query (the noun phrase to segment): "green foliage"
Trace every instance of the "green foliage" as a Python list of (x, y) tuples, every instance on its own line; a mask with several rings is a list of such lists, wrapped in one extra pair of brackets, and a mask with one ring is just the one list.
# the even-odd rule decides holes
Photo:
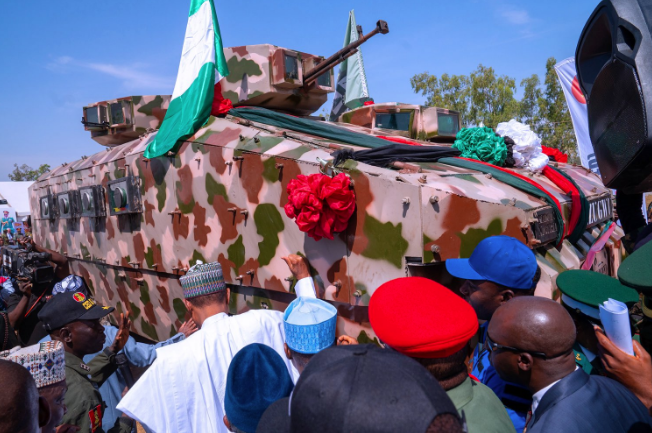
[(14, 164), (14, 168), (13, 172), (8, 175), (11, 181), (35, 181), (43, 174), (51, 170), (49, 164), (44, 164), (40, 165), (38, 169), (34, 169), (26, 164), (22, 164), (19, 168), (18, 164)]
[(468, 91), (469, 77), (461, 75), (452, 75), (444, 74), (439, 78), (426, 72), (416, 75), (411, 78), (411, 84), (415, 92), (427, 96), (425, 105), (430, 106), (435, 106), (460, 111), (463, 115), (463, 119), (467, 119), (468, 112), (467, 108), (468, 104)]
[(481, 65), (468, 76), (443, 74), (441, 78), (425, 73), (415, 75), (411, 79), (411, 84), (415, 92), (427, 96), (426, 105), (452, 109), (461, 112), (463, 120), (467, 125), (476, 126), (481, 123), (493, 128), (504, 119), (508, 120), (517, 115), (519, 106), (514, 96), (516, 88), (515, 80), (507, 76), (497, 76), (493, 68)]
[(476, 124), (484, 123), (487, 126), (493, 128), (504, 119), (508, 120), (516, 115), (518, 111), (518, 103), (513, 95), (516, 89), (515, 79), (505, 76), (497, 76), (492, 68), (479, 65), (477, 70), (470, 74), (469, 99), (470, 99), (469, 116), (474, 119)]
[(493, 68), (481, 65), (468, 75), (455, 75), (443, 74), (439, 77), (426, 73), (416, 74), (411, 79), (411, 84), (414, 91), (426, 97), (425, 105), (451, 109), (461, 112), (464, 126), (477, 126), (481, 123), (494, 129), (498, 123), (508, 121), (513, 118), (529, 125), (541, 138), (544, 145), (559, 149), (568, 154), (571, 160), (576, 160), (576, 142), (570, 116), (562, 89), (554, 69), (557, 60), (551, 56), (546, 63), (546, 76), (542, 87), (539, 77), (535, 74), (520, 81), (522, 96), (521, 101), (515, 98), (516, 82), (513, 77), (497, 75)]
[(540, 80), (537, 74), (533, 74), (533, 75), (521, 81), (520, 86), (523, 90), (523, 96), (519, 104), (519, 113), (518, 120), (531, 126), (531, 128), (536, 129), (536, 125), (541, 121), (539, 114), (539, 103), (543, 95), (543, 93), (539, 86), (540, 86)]

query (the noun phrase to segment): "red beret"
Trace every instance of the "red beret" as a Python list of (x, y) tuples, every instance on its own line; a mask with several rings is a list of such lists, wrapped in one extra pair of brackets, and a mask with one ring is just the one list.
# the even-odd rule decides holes
[(442, 358), (450, 356), (463, 348), (478, 330), (478, 321), (475, 311), (466, 301), (444, 286), (429, 279), (418, 277), (407, 277), (392, 280), (380, 286), (371, 297), (369, 305), (369, 319), (375, 334), (386, 344), (395, 350), (405, 355), (416, 358)]

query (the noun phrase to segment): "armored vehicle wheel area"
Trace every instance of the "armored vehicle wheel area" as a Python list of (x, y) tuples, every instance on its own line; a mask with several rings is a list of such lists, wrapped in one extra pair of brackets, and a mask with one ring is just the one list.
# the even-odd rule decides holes
[[(583, 191), (590, 206), (588, 223), (579, 242), (555, 241), (561, 229), (548, 202), (479, 171), (437, 162), (399, 162), (383, 168), (349, 159), (334, 167), (332, 154), (340, 149), (363, 150), (371, 143), (405, 142), (422, 146), (450, 146), (461, 125), (460, 114), (447, 109), (397, 103), (375, 103), (347, 112), (334, 123), (310, 117), (335, 89), (330, 59), (271, 45), (255, 45), (224, 49), (231, 75), (222, 80), (222, 94), (235, 108), (222, 117), (211, 117), (197, 133), (183, 142), (176, 153), (149, 159), (142, 154), (155, 137), (169, 103), (170, 96), (132, 96), (90, 104), (83, 110), (83, 123), (93, 139), (105, 148), (94, 154), (56, 168), (40, 177), (30, 190), (35, 242), (68, 257), (73, 272), (84, 277), (98, 301), (130, 315), (137, 333), (157, 341), (175, 334), (186, 314), (179, 279), (198, 260), (220, 262), (231, 291), (231, 312), (263, 308), (282, 310), (293, 298), (293, 280), (282, 257), (295, 252), (308, 257), (318, 296), (334, 304), (339, 310), (338, 332), (354, 336), (363, 342), (375, 339), (367, 318), (367, 305), (376, 287), (391, 279), (408, 275), (428, 276), (454, 288), (459, 283), (446, 273), (444, 263), (449, 258), (467, 257), (482, 238), (500, 234), (512, 236), (533, 249), (543, 272), (536, 294), (556, 298), (555, 277), (561, 271), (581, 267), (590, 248), (613, 217), (612, 195), (595, 174), (580, 166), (556, 164)], [(350, 180), (356, 208), (345, 229), (330, 239), (309, 237), (283, 209), (288, 202), (288, 184), (300, 175), (344, 173)], [(620, 262), (620, 228), (616, 228), (597, 254), (592, 269), (615, 276)], [(565, 226), (571, 221), (571, 198), (546, 177), (518, 169), (504, 169), (537, 182), (557, 203)], [(420, 303), (418, 292), (410, 294)], [(323, 64), (318, 74), (309, 74)]]

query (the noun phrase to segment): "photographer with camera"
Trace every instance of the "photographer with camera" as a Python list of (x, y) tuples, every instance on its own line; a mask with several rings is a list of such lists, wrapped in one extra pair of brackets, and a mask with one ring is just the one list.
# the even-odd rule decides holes
[[(9, 295), (5, 301), (7, 311), (17, 318), (14, 325), (18, 333), (19, 343), (23, 346), (34, 345), (47, 334), (38, 318), (38, 314), (52, 294), (52, 289), (55, 283), (67, 275), (68, 266), (67, 259), (60, 254), (36, 246), (30, 237), (25, 237), (14, 246), (6, 246), (1, 249), (3, 268), (15, 290), (18, 282), (29, 282), (31, 291), (26, 294), (21, 290)], [(26, 302), (26, 308), (22, 307)]]
[(32, 289), (33, 287), (32, 283), (25, 281), (17, 280), (18, 289), (7, 300), (7, 311), (12, 325), (18, 334), (20, 345), (26, 346), (35, 344), (47, 334), (40, 321), (37, 316), (39, 312), (45, 304), (47, 299), (51, 293), (51, 288), (44, 290), (40, 293), (33, 293)]
[(54, 269), (54, 273), (55, 283), (62, 280), (71, 273), (67, 257), (55, 251), (36, 245), (32, 237), (30, 236), (26, 236), (17, 241), (20, 247), (28, 251), (47, 254), (48, 256), (47, 260)]
[[(30, 282), (19, 282), (19, 292), (16, 294), (21, 298), (11, 312), (0, 311), (0, 351), (7, 350), (19, 345), (19, 341), (16, 335), (15, 330), (21, 319), (27, 310), (28, 302), (32, 294), (31, 292), (32, 286)], [(4, 284), (11, 284), (10, 280)]]

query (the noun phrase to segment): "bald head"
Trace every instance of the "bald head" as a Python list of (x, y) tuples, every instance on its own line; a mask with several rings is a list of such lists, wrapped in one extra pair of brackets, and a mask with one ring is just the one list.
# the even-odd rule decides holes
[(0, 400), (0, 433), (37, 433), (40, 431), (39, 426), (39, 395), (34, 380), (28, 371), (20, 365), (10, 361), (0, 360), (0, 388), (2, 391), (2, 397)]
[(541, 352), (551, 356), (571, 349), (575, 341), (575, 328), (573, 320), (566, 310), (557, 302), (541, 297), (522, 297), (513, 299), (510, 303), (506, 303), (497, 310), (489, 325), (490, 335), (497, 338), (499, 334), (505, 337), (501, 344), (518, 347), (525, 350)]
[(575, 370), (575, 365), (572, 348), (576, 337), (574, 322), (563, 306), (549, 299), (534, 296), (513, 299), (496, 310), (489, 324), (487, 334), (493, 342), (513, 349), (496, 348), (492, 353), (492, 364), (504, 380), (528, 387), (535, 392), (551, 383), (564, 377)]

